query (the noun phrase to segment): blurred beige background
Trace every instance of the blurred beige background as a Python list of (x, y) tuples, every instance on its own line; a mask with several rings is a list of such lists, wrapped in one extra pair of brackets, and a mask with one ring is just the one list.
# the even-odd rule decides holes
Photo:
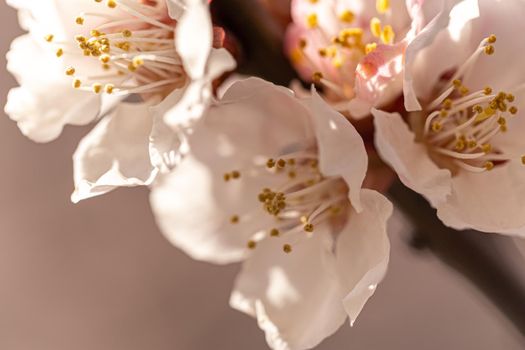
[[(193, 261), (167, 243), (155, 227), (148, 204), (146, 189), (120, 190), (108, 195), (74, 205), (69, 202), (72, 185), (71, 156), (78, 141), (89, 128), (68, 128), (59, 140), (47, 145), (34, 144), (20, 134), (15, 124), (3, 115), (0, 119), (0, 315), (0, 350), (137, 350), (266, 349), (264, 338), (253, 320), (227, 307), (230, 286), (238, 267), (219, 267)], [(318, 349), (440, 350), (444, 349), (509, 350), (525, 349), (525, 343), (490, 304), (459, 276), (428, 254), (411, 252), (400, 236), (392, 236), (393, 252), (388, 276), (366, 308), (354, 328), (345, 327), (322, 344)], [(4, 106), (6, 93), (16, 83), (5, 70), (4, 56), (11, 40), (21, 32), (17, 25), (15, 12), (3, 2), (0, 6), (2, 67), (0, 105)]]

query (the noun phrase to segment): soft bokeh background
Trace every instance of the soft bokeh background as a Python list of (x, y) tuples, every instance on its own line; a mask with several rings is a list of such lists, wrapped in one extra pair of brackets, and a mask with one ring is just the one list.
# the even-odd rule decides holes
[[(15, 124), (3, 115), (0, 119), (0, 290), (0, 350), (137, 350), (266, 349), (264, 338), (253, 320), (229, 308), (227, 303), (231, 284), (239, 266), (219, 267), (193, 261), (166, 242), (155, 226), (148, 204), (148, 191), (144, 189), (119, 190), (111, 194), (74, 205), (69, 202), (72, 185), (71, 156), (78, 141), (89, 128), (68, 128), (58, 141), (43, 145), (33, 143), (21, 135)], [(365, 309), (354, 328), (344, 327), (334, 336), (323, 342), (319, 349), (438, 350), (447, 349), (516, 350), (525, 348), (525, 343), (500, 314), (470, 285), (427, 253), (415, 252), (405, 245), (406, 235), (392, 235), (393, 250), (389, 274)], [(15, 12), (3, 2), (0, 6), (2, 57), (8, 49), (9, 42), (21, 32), (17, 25)], [(5, 59), (1, 57), (0, 104), (4, 106), (7, 90), (16, 84), (5, 70)]]

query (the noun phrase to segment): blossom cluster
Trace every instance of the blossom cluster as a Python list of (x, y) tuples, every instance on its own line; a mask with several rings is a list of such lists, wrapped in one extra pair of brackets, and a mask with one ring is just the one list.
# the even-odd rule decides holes
[[(303, 81), (284, 88), (259, 78), (235, 75), (237, 61), (225, 44), (228, 33), (214, 22), (207, 0), (7, 0), (19, 13), (20, 25), (28, 32), (15, 40), (8, 54), (8, 68), (20, 85), (10, 91), (5, 111), (17, 123), (22, 133), (36, 142), (49, 142), (58, 137), (66, 125), (97, 124), (80, 142), (74, 156), (74, 203), (122, 187), (149, 186), (151, 203), (158, 225), (169, 241), (195, 259), (220, 264), (244, 262), (231, 294), (230, 306), (255, 317), (271, 349), (312, 349), (349, 319), (353, 323), (387, 272), (390, 248), (386, 228), (394, 208), (385, 195), (392, 178), (388, 166), (406, 186), (425, 197), (446, 226), (525, 237), (525, 143), (522, 110), (525, 98), (525, 42), (514, 36), (524, 27), (525, 3), (521, 0), (352, 0), (265, 0), (264, 5), (287, 27), (282, 48)], [(373, 121), (373, 131), (366, 129), (364, 119)]]

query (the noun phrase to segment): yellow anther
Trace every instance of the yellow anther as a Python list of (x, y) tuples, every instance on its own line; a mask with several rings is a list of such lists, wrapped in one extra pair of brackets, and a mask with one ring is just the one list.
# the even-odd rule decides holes
[(102, 2), (102, 0), (93, 0), (98, 3)]
[(311, 28), (316, 28), (318, 25), (318, 19), (317, 14), (313, 13), (309, 15), (308, 14), (306, 21), (307, 27), (313, 29)]
[(515, 115), (518, 111), (517, 107), (513, 106), (512, 105), (509, 109), (509, 112), (513, 115)]
[(444, 109), (441, 109), (439, 113), (439, 116), (442, 118), (446, 117), (447, 115), (448, 117), (448, 111)]
[(448, 98), (443, 101), (443, 107), (448, 110), (452, 107), (452, 103), (453, 103), (451, 99), (449, 98)]
[(66, 72), (65, 70), (66, 75), (71, 76), (75, 74), (75, 69), (74, 67), (70, 67), (66, 69)]
[(93, 37), (99, 37), (103, 35), (103, 33), (95, 29), (91, 29), (93, 30), (90, 30), (90, 35)]
[(112, 84), (106, 84), (104, 88), (105, 92), (108, 94), (112, 94), (114, 90), (114, 85)]
[(433, 122), (431, 128), (432, 126), (432, 131), (437, 132), (439, 132), (442, 128), (442, 127), (441, 123), (437, 122)]
[(494, 163), (490, 161), (487, 161), (486, 163), (485, 161), (484, 168), (488, 171), (492, 170), (494, 167)]
[(315, 72), (314, 74), (313, 72), (312, 78), (313, 82), (318, 83), (323, 79), (323, 74), (320, 72)]
[(343, 66), (344, 62), (342, 57), (337, 57), (332, 60), (332, 65), (335, 66), (333, 67), (338, 69), (341, 68)]
[(84, 18), (80, 16), (79, 16), (75, 18), (75, 23), (79, 25), (83, 25), (84, 23)]
[(514, 95), (509, 93), (509, 94), (506, 95), (506, 98), (508, 102), (514, 102), (515, 98), (515, 96)]
[(291, 179), (295, 178), (297, 175), (295, 171), (292, 170), (288, 172), (288, 177)]
[(57, 57), (59, 57), (63, 56), (64, 52), (62, 48), (58, 48), (60, 49), (57, 49), (56, 54)]
[(290, 165), (294, 165), (296, 164), (296, 160), (293, 158), (289, 158), (291, 159), (288, 159), (287, 163)]
[(521, 158), (522, 164), (524, 164), (525, 166), (525, 156), (522, 156)]
[(224, 181), (228, 182), (228, 180), (229, 182), (231, 178), (231, 174), (229, 173), (225, 173), (223, 176)]
[(283, 251), (286, 253), (291, 253), (292, 249), (291, 245), (289, 244), (284, 244), (283, 247)]
[(500, 125), (500, 131), (502, 132), (506, 132), (508, 130), (507, 125)]
[(277, 167), (282, 169), (283, 168), (286, 166), (286, 161), (282, 159), (279, 159), (277, 162)]
[(467, 87), (463, 86), (461, 86), (459, 90), (459, 91), (462, 96), (466, 96), (469, 92), (469, 89)]
[(92, 86), (92, 89), (94, 93), (99, 94), (102, 90), (102, 84), (98, 83), (94, 83)]
[(373, 17), (370, 21), (370, 29), (373, 36), (378, 37), (380, 36), (382, 32), (381, 29), (381, 22), (377, 17)]
[(50, 34), (47, 35), (43, 38), (48, 42), (52, 42), (54, 38), (54, 35)]
[(496, 35), (493, 34), (488, 37), (487, 38), (487, 42), (492, 44), (496, 42), (497, 38)]
[(231, 174), (233, 179), (239, 179), (241, 177), (241, 173), (239, 171), (235, 170), (234, 172), (233, 170)]
[(481, 146), (482, 151), (487, 154), (491, 152), (492, 148), (492, 145), (490, 143), (486, 143)]
[(280, 235), (280, 231), (278, 229), (274, 228), (272, 230), (271, 228), (270, 235), (270, 236), (274, 237), (278, 237)]
[(307, 40), (303, 38), (302, 37), (299, 41), (299, 48), (301, 49), (305, 49), (307, 45)]
[(140, 56), (135, 56), (132, 61), (133, 65), (136, 67), (138, 67), (144, 64), (144, 59)]
[(314, 230), (314, 226), (310, 223), (308, 223), (304, 225), (303, 228), (305, 232), (313, 232)]
[(238, 215), (234, 215), (230, 217), (230, 223), (235, 224), (239, 222), (239, 217)]
[(81, 80), (77, 79), (76, 78), (73, 82), (73, 87), (77, 89), (81, 87)]
[(273, 168), (276, 164), (275, 160), (271, 158), (267, 160), (266, 165), (269, 168)]
[(456, 88), (460, 88), (462, 85), (462, 81), (460, 79), (457, 79), (453, 80), (453, 86)]
[(479, 113), (478, 114), (483, 112), (483, 108), (479, 105), (475, 105), (473, 108), (473, 112), (475, 113)]
[(457, 140), (455, 145), (455, 149), (458, 151), (461, 151), (465, 149), (465, 145), (466, 146), (464, 141), (462, 140)]
[(502, 125), (506, 125), (506, 119), (503, 117), (499, 117), (497, 121), (498, 124), (504, 126)]
[(251, 240), (247, 242), (247, 247), (250, 249), (255, 249), (257, 244), (255, 241)]
[(315, 4), (319, 1), (317, 0), (309, 0), (310, 3)]
[(290, 54), (290, 58), (292, 62), (292, 63), (297, 64), (301, 62), (303, 58), (304, 57), (303, 52), (300, 48), (296, 48), (292, 50)]
[(485, 46), (484, 50), (485, 54), (490, 55), (492, 55), (495, 51), (494, 46), (492, 45), (488, 45), (486, 46)]
[(108, 63), (110, 60), (110, 56), (108, 54), (104, 54), (100, 56), (99, 59), (102, 63)]
[(486, 87), (485, 87), (483, 92), (484, 92), (485, 95), (489, 95), (492, 94), (492, 88), (488, 86)]
[(354, 21), (355, 16), (353, 12), (349, 10), (344, 10), (344, 11), (340, 13), (339, 18), (342, 21), (348, 23), (350, 23)]
[(130, 72), (135, 72), (137, 70), (137, 66), (135, 66), (131, 61), (128, 65), (128, 67), (127, 67)]
[(387, 12), (390, 8), (390, 1), (388, 0), (376, 0), (376, 9), (378, 13), (383, 14)]
[(469, 148), (473, 148), (477, 147), (477, 142), (474, 140), (469, 140), (467, 144), (468, 149)]
[(106, 4), (107, 4), (107, 7), (111, 8), (115, 8), (117, 5), (116, 1), (114, 0), (108, 0)]
[(122, 31), (122, 34), (123, 36), (128, 38), (132, 36), (132, 32), (130, 30), (126, 29)]
[(111, 66), (108, 64), (102, 64), (102, 68), (105, 70), (107, 70), (111, 69)]
[(377, 47), (377, 43), (368, 43), (367, 45), (366, 43), (365, 49), (365, 53), (368, 54), (374, 51)]
[(392, 26), (388, 25), (385, 25), (383, 29), (380, 37), (383, 43), (386, 44), (391, 44), (394, 42), (395, 34), (393, 29)]

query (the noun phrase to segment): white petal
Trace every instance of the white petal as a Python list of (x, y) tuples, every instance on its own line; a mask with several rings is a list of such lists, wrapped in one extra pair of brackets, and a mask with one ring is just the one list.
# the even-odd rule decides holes
[(165, 0), (167, 5), (169, 16), (173, 19), (178, 20), (186, 9), (186, 1), (184, 0)]
[(271, 348), (278, 350), (292, 349), (297, 350), (314, 348), (326, 337), (334, 333), (343, 323), (346, 318), (342, 303), (342, 294), (339, 282), (333, 269), (332, 240), (330, 233), (319, 228), (309, 239), (303, 235), (290, 254), (283, 253), (282, 245), (289, 242), (286, 237), (269, 238), (260, 243), (255, 249), (253, 254), (244, 264), (241, 272), (236, 281), (230, 301), (232, 307), (257, 317), (260, 328), (265, 331), (267, 341)]
[(438, 217), (447, 225), (457, 229), (465, 229), (472, 228), (480, 231), (516, 235), (525, 237), (525, 176), (521, 162), (516, 161), (481, 174), (463, 172), (454, 177), (452, 181), (452, 194), (446, 202), (438, 206)]
[(389, 259), (390, 246), (387, 234), (387, 221), (392, 214), (393, 206), (384, 196), (375, 191), (364, 189), (361, 194), (363, 209), (361, 213), (352, 212), (345, 228), (338, 236), (336, 247), (337, 266), (339, 275), (346, 293), (344, 300), (344, 306), (352, 325), (367, 301), (374, 293), (378, 284), (383, 278), (386, 272)]
[(151, 165), (148, 151), (149, 137), (152, 125), (152, 118), (149, 111), (149, 106), (142, 104), (121, 104), (113, 114), (105, 117), (80, 143), (73, 157), (74, 167), (75, 190), (72, 196), (72, 201), (77, 202), (81, 200), (106, 193), (120, 186), (132, 186), (147, 185), (151, 183), (156, 174), (155, 168)]
[(408, 187), (424, 196), (434, 206), (441, 202), (445, 201), (451, 190), (451, 173), (447, 170), (438, 168), (428, 155), (427, 150), (424, 145), (419, 144), (414, 141), (415, 137), (401, 117), (398, 113), (387, 113), (379, 110), (373, 109), (375, 131), (375, 144), (379, 154), (385, 162), (391, 166), (398, 175), (401, 181)]
[[(59, 135), (66, 124), (81, 125), (91, 122), (96, 116), (100, 108), (100, 97), (93, 93), (75, 90), (71, 85), (70, 80), (66, 78), (62, 66), (54, 56), (39, 47), (38, 43), (29, 35), (24, 35), (14, 40), (7, 56), (8, 62), (8, 70), (14, 75), (21, 86), (10, 91), (5, 109), (10, 118), (17, 122), (22, 132), (27, 136), (37, 142), (45, 142), (53, 140)], [(34, 57), (40, 58), (35, 61)]]
[(184, 65), (185, 70), (192, 79), (198, 79), (203, 77), (210, 52), (212, 47), (213, 37), (213, 33), (208, 5), (205, 0), (186, 0), (187, 8), (181, 17), (177, 27), (177, 31), (175, 40), (177, 51), (181, 57)]
[[(264, 163), (268, 158), (278, 156), (290, 146), (300, 143), (310, 136), (308, 116), (303, 106), (289, 90), (258, 79), (253, 78), (234, 83), (226, 93), (223, 100), (209, 108), (204, 117), (195, 127), (193, 132), (188, 137), (188, 146), (191, 151), (173, 172), (163, 177), (154, 185), (150, 200), (159, 225), (167, 238), (194, 258), (219, 263), (226, 263), (241, 260), (245, 255), (247, 242), (256, 233), (273, 225), (273, 218), (263, 211), (257, 196), (264, 187), (276, 187), (276, 181), (282, 181), (261, 168), (248, 171), (256, 163)], [(227, 183), (223, 180), (223, 175), (235, 170), (241, 171), (241, 178)], [(232, 224), (229, 219), (234, 215), (241, 217), (239, 224)]]
[(413, 83), (413, 65), (418, 53), (426, 47), (432, 44), (438, 34), (447, 27), (450, 18), (449, 15), (451, 8), (451, 1), (443, 1), (443, 7), (439, 14), (431, 20), (416, 37), (408, 45), (405, 52), (405, 66), (403, 82), (404, 91), (405, 107), (408, 111), (420, 110), (421, 106), (417, 98)]
[(180, 147), (184, 148), (183, 135), (177, 133), (164, 123), (162, 115), (155, 115), (153, 121), (153, 125), (149, 139), (149, 151), (151, 162), (151, 164), (162, 172), (168, 172), (173, 169), (181, 160), (182, 156), (185, 150)]
[(361, 187), (367, 171), (368, 160), (363, 140), (354, 127), (345, 117), (331, 108), (312, 88), (312, 97), (304, 102), (310, 107), (311, 118), (316, 134), (319, 153), (320, 169), (325, 176), (341, 176), (347, 183), (350, 189), (349, 196), (351, 202), (355, 209), (360, 211), (361, 207), (359, 195)]
[[(185, 88), (173, 92), (167, 99), (160, 104), (164, 107), (167, 106), (175, 106), (166, 112), (164, 121), (175, 129), (192, 127), (190, 126), (203, 115), (212, 98), (212, 81), (227, 71), (234, 69), (236, 63), (232, 56), (224, 49), (212, 49), (206, 69), (205, 76), (201, 79), (197, 79), (189, 82)], [(161, 108), (156, 113), (162, 113)]]

